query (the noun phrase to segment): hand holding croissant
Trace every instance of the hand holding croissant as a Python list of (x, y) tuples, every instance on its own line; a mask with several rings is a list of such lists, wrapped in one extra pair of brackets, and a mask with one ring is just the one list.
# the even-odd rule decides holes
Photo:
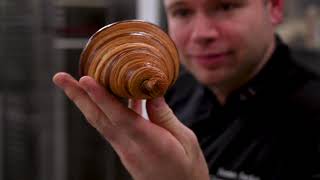
[[(112, 25), (98, 32), (95, 37), (101, 37), (97, 40), (91, 38), (93, 45), (88, 44), (81, 58), (81, 72), (84, 76), (78, 81), (66, 73), (57, 73), (53, 79), (54, 83), (64, 90), (65, 94), (70, 98), (81, 111), (89, 122), (111, 145), (117, 153), (124, 165), (135, 180), (210, 180), (207, 166), (195, 134), (178, 120), (161, 96), (174, 82), (178, 73), (177, 53), (169, 47), (159, 45), (159, 38), (167, 39), (162, 32), (158, 35), (158, 31), (155, 27), (150, 28), (150, 23), (145, 26), (142, 22), (128, 21), (129, 25), (122, 24), (120, 29), (112, 30)], [(150, 121), (147, 121), (134, 110), (128, 109), (116, 96), (139, 99), (140, 98), (148, 98), (146, 106)], [(134, 33), (138, 29), (147, 30), (142, 33)], [(120, 37), (119, 42), (106, 43)], [(139, 37), (149, 33), (148, 38)], [(129, 27), (130, 33), (125, 33)], [(134, 35), (131, 39), (129, 34)], [(110, 40), (99, 40), (101, 38)]]

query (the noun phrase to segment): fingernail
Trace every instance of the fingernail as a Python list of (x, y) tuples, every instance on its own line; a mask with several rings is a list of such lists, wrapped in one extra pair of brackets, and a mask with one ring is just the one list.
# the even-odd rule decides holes
[(58, 86), (58, 87), (63, 88), (64, 82), (63, 76), (66, 76), (66, 73), (60, 73), (62, 72), (55, 74), (52, 79), (53, 83)]
[(79, 82), (82, 88), (85, 89), (88, 93), (92, 92), (92, 89), (90, 87), (90, 81), (89, 83), (90, 79), (88, 76), (84, 76), (80, 78)]

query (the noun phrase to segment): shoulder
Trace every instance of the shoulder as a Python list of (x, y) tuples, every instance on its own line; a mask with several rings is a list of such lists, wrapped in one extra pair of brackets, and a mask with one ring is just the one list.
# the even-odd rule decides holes
[(318, 108), (320, 114), (320, 52), (313, 51), (309, 50), (304, 50), (300, 49), (298, 50), (293, 50), (292, 53), (294, 63), (299, 67), (301, 76), (305, 76), (305, 80), (303, 84), (301, 86), (296, 93), (294, 97), (310, 108), (313, 106), (317, 105), (319, 107), (315, 107), (311, 109)]
[(320, 75), (320, 51), (313, 50), (309, 49), (304, 49), (300, 48), (298, 49), (292, 48), (291, 50), (291, 54), (295, 63), (309, 73), (314, 74), (314, 75), (319, 77)]
[(295, 112), (301, 112), (305, 120), (309, 119), (314, 121), (312, 124), (317, 124), (320, 119), (320, 53), (313, 51), (307, 50), (303, 50), (293, 50), (292, 52), (293, 60), (297, 67), (299, 72), (298, 74), (303, 80), (295, 91), (290, 98), (291, 106), (295, 108)]

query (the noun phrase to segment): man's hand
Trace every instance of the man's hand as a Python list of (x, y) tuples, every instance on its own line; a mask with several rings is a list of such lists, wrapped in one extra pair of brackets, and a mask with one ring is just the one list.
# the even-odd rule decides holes
[(93, 79), (86, 76), (77, 81), (67, 73), (59, 73), (54, 76), (53, 80), (56, 85), (63, 89), (65, 93), (83, 113), (89, 123), (98, 130), (101, 135), (110, 143), (119, 156), (122, 162), (134, 179), (139, 180), (208, 180), (209, 176), (208, 169), (196, 137), (192, 131), (186, 127), (178, 120), (165, 102), (163, 98), (159, 98), (147, 101), (147, 110), (150, 121), (145, 120), (138, 112), (141, 111), (133, 104), (133, 111), (120, 102), (114, 96), (107, 92)]

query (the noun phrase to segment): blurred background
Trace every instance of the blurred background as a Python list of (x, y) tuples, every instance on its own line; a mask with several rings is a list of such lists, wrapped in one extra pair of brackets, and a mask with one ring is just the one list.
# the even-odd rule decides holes
[[(110, 147), (93, 128), (88, 125), (81, 114), (69, 100), (52, 84), (51, 79), (54, 73), (58, 71), (66, 71), (77, 77), (79, 56), (89, 36), (103, 26), (112, 22), (127, 19), (143, 19), (157, 24), (166, 29), (166, 21), (160, 1), (154, 0), (30, 0), (0, 0), (0, 59), (2, 63), (0, 70), (0, 180), (122, 180), (131, 179)], [(280, 35), (302, 56), (307, 56), (320, 53), (320, 0), (291, 0), (286, 4), (285, 21), (278, 29)], [(309, 58), (314, 61), (320, 58)]]

